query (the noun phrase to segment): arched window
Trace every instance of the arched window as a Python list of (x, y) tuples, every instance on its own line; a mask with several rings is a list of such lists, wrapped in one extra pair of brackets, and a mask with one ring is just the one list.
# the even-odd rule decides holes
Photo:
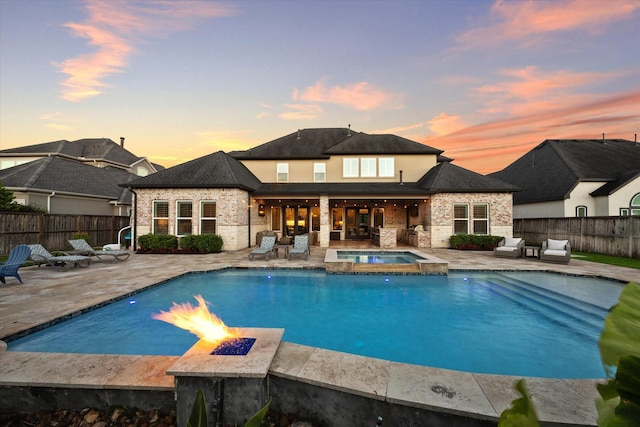
[(576, 206), (576, 217), (587, 217), (587, 207), (583, 205), (579, 205), (581, 206)]
[(630, 204), (630, 212), (632, 216), (640, 216), (640, 192), (633, 197), (632, 198)]

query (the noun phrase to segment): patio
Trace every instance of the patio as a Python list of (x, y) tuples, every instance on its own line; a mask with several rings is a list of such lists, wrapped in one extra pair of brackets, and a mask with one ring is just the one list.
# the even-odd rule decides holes
[[(283, 256), (269, 261), (263, 259), (247, 260), (250, 249), (206, 255), (133, 255), (124, 263), (93, 263), (88, 269), (73, 268), (63, 271), (55, 271), (46, 267), (29, 267), (20, 270), (24, 285), (10, 278), (8, 284), (0, 286), (0, 336), (7, 337), (96, 305), (184, 273), (230, 267), (257, 268), (323, 268), (326, 250), (312, 246), (310, 258), (287, 261)], [(159, 392), (170, 402), (173, 396), (174, 380), (165, 371), (177, 361), (175, 357), (84, 355), (4, 352), (0, 351), (0, 389), (8, 390), (12, 387), (40, 387), (76, 389), (80, 392), (87, 389), (118, 389)], [(420, 408), (473, 418), (479, 422), (493, 422), (516, 396), (513, 387), (514, 378), (491, 375), (470, 374), (433, 368), (397, 364), (381, 363), (380, 370), (389, 376), (385, 389), (389, 395), (396, 386), (394, 401)], [(594, 401), (597, 395), (594, 380), (559, 380), (535, 378), (527, 381), (542, 421), (572, 425), (595, 425), (596, 413)], [(496, 259), (491, 252), (470, 252), (441, 249), (421, 249), (427, 254), (448, 261), (450, 270), (516, 270), (555, 271), (563, 273), (607, 277), (626, 282), (637, 280), (638, 270), (592, 263), (573, 259), (569, 265), (552, 265), (533, 259)], [(354, 367), (352, 377), (343, 380), (352, 382), (355, 386), (331, 383), (332, 379), (316, 377), (310, 366), (300, 366), (300, 356), (308, 361), (319, 354), (349, 366), (364, 362), (361, 356), (340, 355), (327, 351), (283, 342), (269, 372), (276, 377), (323, 384), (330, 389), (351, 390), (355, 395), (365, 396), (369, 382), (380, 378), (368, 378)], [(453, 401), (444, 397), (428, 398), (422, 393), (401, 389), (414, 380), (416, 389), (428, 389), (428, 381), (436, 381), (441, 384), (455, 388), (462, 399)], [(333, 242), (331, 247), (370, 248), (369, 243)], [(311, 376), (305, 380), (300, 373), (305, 368)], [(393, 397), (386, 395), (387, 402)]]

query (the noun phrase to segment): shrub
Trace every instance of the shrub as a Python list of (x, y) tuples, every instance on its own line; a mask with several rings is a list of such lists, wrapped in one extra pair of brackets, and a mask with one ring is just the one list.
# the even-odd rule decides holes
[(493, 250), (504, 237), (500, 236), (482, 235), (461, 234), (457, 234), (450, 237), (450, 247), (455, 249), (464, 250), (484, 250), (489, 251)]
[(174, 250), (178, 248), (178, 238), (172, 235), (158, 234), (148, 234), (138, 237), (138, 244), (143, 251), (169, 251)]
[(88, 233), (83, 232), (73, 233), (73, 239), (76, 240), (82, 239), (86, 241), (86, 242), (90, 244), (90, 237)]
[(215, 253), (220, 252), (223, 244), (223, 239), (219, 236), (215, 234), (203, 234), (201, 235), (189, 235), (185, 236), (180, 239), (180, 247), (184, 250), (188, 250), (193, 252), (206, 253)]

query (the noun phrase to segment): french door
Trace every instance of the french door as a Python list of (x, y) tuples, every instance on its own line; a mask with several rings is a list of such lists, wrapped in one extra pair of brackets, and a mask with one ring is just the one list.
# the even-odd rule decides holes
[(346, 207), (346, 228), (345, 239), (370, 239), (370, 212), (369, 208), (355, 207)]

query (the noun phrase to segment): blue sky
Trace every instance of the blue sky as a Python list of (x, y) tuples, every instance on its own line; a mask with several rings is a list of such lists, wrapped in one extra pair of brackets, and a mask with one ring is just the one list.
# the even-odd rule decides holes
[(377, 1), (167, 1), (1, 0), (0, 5), (0, 145), (2, 149), (64, 139), (126, 137), (125, 148), (167, 167), (220, 150), (246, 149), (303, 128), (346, 127), (369, 133), (393, 133), (443, 150), (459, 165), (484, 174), (502, 168), (547, 138), (633, 138), (640, 128), (640, 0), (496, 1), (471, 0)]

